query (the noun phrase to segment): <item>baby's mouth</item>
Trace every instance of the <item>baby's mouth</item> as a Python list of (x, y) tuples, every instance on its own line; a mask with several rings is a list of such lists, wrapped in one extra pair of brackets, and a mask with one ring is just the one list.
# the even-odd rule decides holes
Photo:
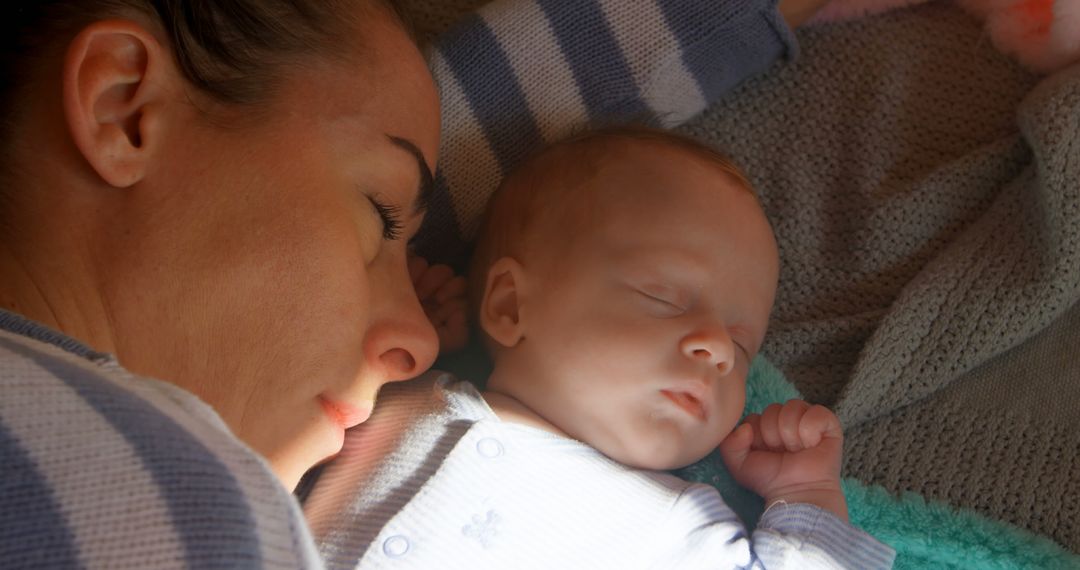
[(661, 390), (660, 393), (692, 416), (702, 421), (706, 421), (706, 414), (704, 406), (700, 399), (686, 392), (678, 391)]

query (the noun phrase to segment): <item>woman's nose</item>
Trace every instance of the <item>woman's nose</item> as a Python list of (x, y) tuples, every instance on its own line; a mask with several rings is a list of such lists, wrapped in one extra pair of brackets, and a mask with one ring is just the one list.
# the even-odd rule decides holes
[(400, 277), (383, 290), (381, 295), (373, 295), (372, 302), (381, 304), (375, 311), (379, 316), (367, 333), (368, 357), (376, 357), (383, 370), (386, 382), (412, 379), (425, 371), (433, 364), (438, 352), (438, 338), (434, 328), (423, 311), (407, 273), (403, 270)]
[(684, 337), (680, 347), (684, 355), (691, 360), (707, 363), (716, 366), (722, 376), (727, 375), (734, 368), (735, 358), (735, 348), (733, 340), (724, 327), (720, 326), (710, 326), (698, 330)]

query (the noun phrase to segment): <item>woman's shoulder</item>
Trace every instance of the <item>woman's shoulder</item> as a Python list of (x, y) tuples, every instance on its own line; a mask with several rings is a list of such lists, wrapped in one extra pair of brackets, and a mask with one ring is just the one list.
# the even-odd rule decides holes
[(164, 383), (136, 377), (105, 356), (88, 357), (11, 332), (0, 331), (0, 511), (9, 523), (0, 524), (0, 540), (7, 565), (109, 566), (184, 562), (193, 568), (212, 562), (229, 567), (260, 560), (298, 567), (317, 566), (317, 558), (296, 503), (261, 459), (230, 433), (215, 413), (192, 395)]

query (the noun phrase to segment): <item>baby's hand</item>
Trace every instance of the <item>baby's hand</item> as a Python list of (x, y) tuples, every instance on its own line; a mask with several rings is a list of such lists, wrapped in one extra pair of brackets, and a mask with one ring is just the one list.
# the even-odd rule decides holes
[(811, 503), (831, 511), (843, 520), (847, 520), (846, 502), (840, 489), (840, 476), (843, 437), (839, 420), (829, 409), (800, 400), (791, 400), (783, 404), (773, 404), (767, 407), (761, 415), (752, 414), (720, 444), (720, 452), (727, 467), (738, 483), (764, 497), (769, 505), (782, 501), (790, 503)]
[(829, 0), (780, 0), (778, 4), (778, 8), (781, 14), (791, 28), (796, 28), (812, 18), (824, 6), (829, 3)]
[(417, 295), (428, 318), (436, 329), (440, 343), (440, 352), (445, 353), (456, 351), (464, 347), (468, 339), (466, 312), (466, 280), (460, 276), (455, 276), (450, 266), (439, 264), (429, 266), (425, 259), (410, 253), (408, 261), (408, 270)]

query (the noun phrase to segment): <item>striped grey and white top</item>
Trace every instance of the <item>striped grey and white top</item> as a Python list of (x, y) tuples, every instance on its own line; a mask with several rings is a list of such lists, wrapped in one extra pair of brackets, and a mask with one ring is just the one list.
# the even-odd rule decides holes
[(371, 420), (349, 431), (343, 452), (325, 468), (303, 506), (319, 548), (330, 568), (500, 569), (511, 568), (680, 568), (891, 568), (894, 551), (819, 507), (801, 504), (775, 506), (765, 513), (751, 536), (714, 488), (682, 480), (668, 474), (630, 468), (613, 461), (587, 445), (526, 426), (500, 421), (472, 385), (436, 371), (414, 381), (385, 387)]
[(75, 340), (12, 313), (0, 310), (0, 568), (322, 568), (298, 504), (261, 458), (233, 436), (217, 414), (191, 394), (173, 385), (129, 374), (111, 356), (95, 352)]

